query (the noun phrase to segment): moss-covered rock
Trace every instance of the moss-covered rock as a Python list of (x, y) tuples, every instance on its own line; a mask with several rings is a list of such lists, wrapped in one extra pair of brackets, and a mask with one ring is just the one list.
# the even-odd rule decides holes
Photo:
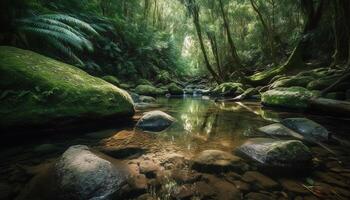
[(105, 76), (101, 77), (102, 79), (116, 86), (119, 86), (120, 82), (115, 76), (107, 75), (109, 76)]
[(262, 99), (261, 100), (264, 105), (271, 106), (290, 108), (298, 108), (303, 109), (308, 107), (309, 100), (313, 97), (315, 96), (315, 94), (308, 90), (302, 87), (292, 87), (288, 88), (276, 88), (263, 93), (262, 95)]
[(107, 82), (99, 78), (94, 77), (77, 68), (33, 52), (12, 47), (0, 46), (0, 55), (0, 126), (4, 128), (25, 126), (60, 125), (81, 120), (91, 120), (113, 116), (128, 117), (133, 115), (134, 111), (132, 100), (126, 92)]
[(243, 85), (240, 83), (226, 82), (228, 83), (223, 83), (214, 88), (211, 92), (212, 95), (217, 96), (235, 96), (243, 93), (244, 92)]
[(167, 91), (155, 87), (150, 85), (140, 85), (135, 88), (135, 92), (140, 95), (152, 96), (156, 96), (165, 95)]
[(317, 79), (319, 80), (315, 80), (311, 82), (307, 85), (307, 89), (312, 90), (322, 90), (328, 87), (337, 80), (333, 79)]
[(183, 95), (184, 93), (183, 89), (179, 87), (176, 83), (172, 83), (168, 85), (168, 90), (171, 95)]
[(171, 78), (169, 72), (168, 72), (164, 70), (163, 70), (157, 75), (156, 80), (157, 78), (157, 82), (164, 84), (169, 84), (171, 82)]
[(287, 87), (296, 86), (305, 87), (311, 82), (315, 79), (314, 78), (310, 76), (292, 76), (292, 77), (280, 79), (274, 82), (271, 86), (271, 88), (283, 87)]
[(149, 80), (143, 79), (139, 79), (137, 82), (138, 85), (149, 85), (153, 86), (153, 85)]

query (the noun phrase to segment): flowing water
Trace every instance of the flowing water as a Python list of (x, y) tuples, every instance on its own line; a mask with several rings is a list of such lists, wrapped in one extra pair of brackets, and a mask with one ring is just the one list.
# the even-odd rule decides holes
[[(167, 169), (166, 160), (173, 155), (179, 155), (189, 159), (201, 151), (209, 149), (216, 149), (231, 152), (246, 140), (251, 130), (277, 121), (289, 117), (306, 117), (323, 125), (337, 137), (342, 139), (343, 144), (336, 143), (326, 144), (338, 154), (333, 156), (344, 160), (345, 165), (349, 165), (349, 147), (342, 147), (349, 143), (343, 138), (348, 138), (350, 133), (350, 119), (346, 119), (321, 115), (314, 115), (299, 113), (295, 113), (288, 111), (263, 109), (259, 102), (215, 102), (209, 99), (199, 98), (159, 98), (155, 105), (137, 111), (132, 123), (123, 125), (110, 123), (107, 128), (96, 125), (93, 129), (84, 130), (77, 134), (69, 132), (51, 132), (49, 137), (32, 137), (25, 130), (20, 135), (1, 141), (2, 147), (0, 154), (1, 161), (0, 170), (0, 199), (11, 199), (22, 193), (22, 199), (27, 199), (23, 196), (34, 177), (41, 173), (46, 163), (53, 163), (70, 145), (85, 144), (95, 149), (108, 145), (127, 146), (134, 145), (147, 149), (146, 153), (140, 157), (135, 156), (118, 160), (127, 164), (132, 164), (141, 159), (152, 159), (161, 164), (163, 169)], [(175, 117), (177, 122), (167, 130), (159, 133), (143, 133), (137, 132), (137, 135), (133, 135), (133, 139), (128, 138), (128, 133), (133, 132), (134, 125), (143, 113), (151, 110), (161, 110)], [(127, 142), (122, 138), (112, 139), (123, 131)], [(321, 147), (311, 147), (317, 151), (326, 152)], [(341, 194), (339, 199), (347, 199)], [(348, 177), (350, 172), (344, 172)], [(348, 191), (350, 188), (341, 188)], [(329, 163), (333, 161), (324, 160)]]

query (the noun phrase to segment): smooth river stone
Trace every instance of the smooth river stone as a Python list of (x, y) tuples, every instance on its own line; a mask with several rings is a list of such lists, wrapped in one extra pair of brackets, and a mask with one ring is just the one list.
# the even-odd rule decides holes
[(304, 145), (301, 141), (293, 140), (280, 140), (265, 138), (254, 138), (247, 141), (242, 145), (236, 149), (236, 153), (241, 156), (249, 159), (256, 162), (260, 167), (268, 167), (280, 169), (289, 169), (291, 170), (300, 168), (307, 169), (311, 167), (312, 162), (312, 156), (311, 152), (308, 147)]

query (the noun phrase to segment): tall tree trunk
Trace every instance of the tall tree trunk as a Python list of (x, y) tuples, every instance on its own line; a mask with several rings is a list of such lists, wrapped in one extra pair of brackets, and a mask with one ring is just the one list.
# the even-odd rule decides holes
[(192, 16), (194, 25), (195, 25), (196, 30), (200, 45), (201, 50), (205, 61), (206, 66), (208, 70), (211, 74), (217, 83), (221, 83), (222, 82), (221, 78), (215, 71), (212, 67), (209, 61), (203, 39), (200, 23), (199, 18), (199, 8), (195, 1), (196, 0), (189, 0), (187, 1), (188, 5), (187, 4), (188, 8)]
[(212, 32), (207, 31), (207, 36), (210, 42), (212, 52), (216, 62), (217, 66), (217, 70), (219, 74), (220, 77), (225, 80), (225, 77), (222, 70), (221, 65), (220, 59), (218, 51), (217, 41), (215, 35), (215, 33), (210, 33)]
[(276, 50), (274, 38), (274, 34), (272, 26), (266, 22), (256, 3), (254, 0), (250, 0), (250, 2), (252, 6), (254, 11), (257, 13), (260, 20), (268, 38), (268, 42), (270, 50), (270, 54), (272, 61), (273, 59), (274, 64), (277, 64)]
[(224, 25), (227, 35), (228, 42), (230, 46), (232, 58), (234, 63), (233, 64), (235, 65), (236, 69), (238, 69), (242, 67), (241, 61), (237, 53), (237, 51), (232, 38), (229, 24), (223, 5), (222, 0), (219, 0), (220, 8), (223, 20), (224, 21)]

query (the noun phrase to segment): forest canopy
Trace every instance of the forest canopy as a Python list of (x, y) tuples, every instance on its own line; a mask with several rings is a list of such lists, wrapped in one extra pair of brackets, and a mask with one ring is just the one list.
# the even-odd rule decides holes
[[(244, 80), (247, 76), (266, 70), (284, 71), (279, 66), (288, 69), (288, 71), (309, 66), (343, 66), (349, 62), (349, 2), (345, 0), (330, 1), (326, 0), (286, 0), (282, 1), (270, 0), (176, 0), (76, 0), (72, 1), (64, 0), (53, 1), (47, 0), (2, 0), (1, 22), (3, 30), (0, 35), (1, 45), (11, 45), (32, 50), (75, 65), (96, 76), (112, 75), (124, 80), (134, 80), (141, 78), (158, 81), (164, 77), (199, 76), (209, 75), (217, 82)], [(258, 82), (265, 78), (272, 78), (257, 74), (248, 79)]]

